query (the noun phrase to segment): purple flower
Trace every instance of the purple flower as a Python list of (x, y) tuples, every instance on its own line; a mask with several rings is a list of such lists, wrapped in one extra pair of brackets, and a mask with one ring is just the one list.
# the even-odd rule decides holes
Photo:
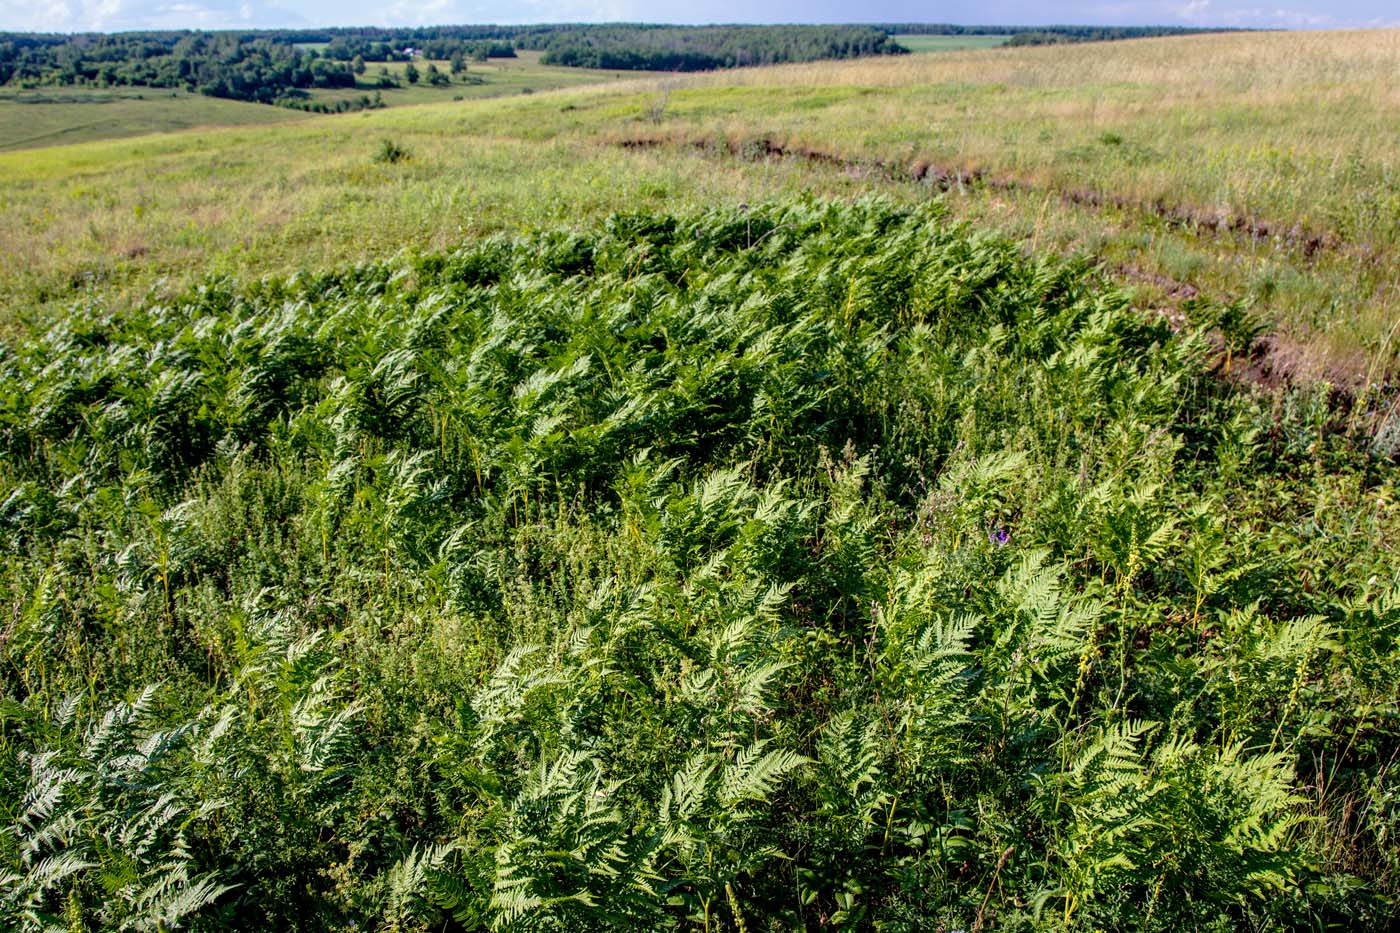
[(1010, 535), (1008, 530), (999, 526), (988, 531), (988, 535), (989, 543), (997, 547), (1001, 547), (1008, 543)]

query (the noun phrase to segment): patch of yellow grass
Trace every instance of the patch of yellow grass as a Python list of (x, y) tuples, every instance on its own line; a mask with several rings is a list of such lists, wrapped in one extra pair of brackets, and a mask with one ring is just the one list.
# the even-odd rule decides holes
[(1292, 92), (1300, 87), (1370, 83), (1395, 91), (1394, 78), (1400, 67), (1400, 29), (1312, 32), (1231, 33), (1112, 42), (951, 52), (936, 56), (906, 56), (806, 63), (709, 74), (688, 79), (690, 86), (833, 86), (903, 87), (951, 83), (1000, 84), (1019, 89), (1081, 88), (1087, 85), (1129, 84), (1156, 89), (1167, 88), (1176, 96), (1200, 95), (1213, 100), (1223, 94), (1261, 93), (1272, 89)]

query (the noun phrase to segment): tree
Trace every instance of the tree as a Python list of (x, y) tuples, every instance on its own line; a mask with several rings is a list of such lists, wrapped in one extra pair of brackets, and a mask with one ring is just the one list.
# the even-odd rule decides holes
[(357, 75), (361, 75), (365, 73), (366, 69), (365, 59), (360, 55), (356, 55), (353, 59), (351, 65), (353, 73)]
[(420, 73), (411, 60), (405, 65), (404, 76), (410, 84), (416, 84), (420, 77)]
[(459, 49), (451, 55), (450, 64), (450, 68), (451, 74), (455, 76), (467, 71), (467, 65), (462, 53)]

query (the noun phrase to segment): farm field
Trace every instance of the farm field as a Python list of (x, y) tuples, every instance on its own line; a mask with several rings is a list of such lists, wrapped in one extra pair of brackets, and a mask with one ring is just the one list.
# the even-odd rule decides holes
[(616, 80), (559, 89), (0, 153), (0, 582), (0, 926), (8, 930), (829, 930), (1393, 930), (1400, 916), (1400, 405), (1397, 401), (1400, 221), (1389, 136), (1400, 32), (1217, 35), (918, 55)]
[(142, 88), (95, 89), (60, 87), (43, 87), (30, 90), (0, 88), (0, 150), (43, 147), (184, 130), (199, 127), (281, 123), (305, 117), (297, 112), (268, 106), (219, 99), (170, 89)]
[(901, 35), (897, 34), (892, 37), (903, 47), (914, 53), (956, 51), (992, 48), (1004, 45), (1010, 39), (1010, 35)]

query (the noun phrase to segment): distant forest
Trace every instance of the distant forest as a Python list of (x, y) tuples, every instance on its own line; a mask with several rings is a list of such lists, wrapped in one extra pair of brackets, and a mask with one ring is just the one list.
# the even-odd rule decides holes
[(354, 88), (365, 63), (422, 57), (459, 62), (514, 56), (516, 49), (539, 50), (545, 64), (618, 70), (698, 71), (729, 67), (906, 53), (893, 37), (900, 34), (975, 35), (1012, 34), (1011, 44), (1113, 40), (1206, 31), (1171, 27), (1011, 27), (928, 24), (713, 26), (672, 26), (645, 24), (559, 24), (522, 26), (470, 25), (401, 29), (361, 28), (204, 32), (136, 32), (109, 34), (0, 34), (0, 85), (142, 86), (185, 89), (206, 95), (254, 102), (299, 106), (313, 88)]
[(24, 85), (141, 86), (164, 88), (183, 88), (206, 95), (262, 103), (282, 103), (306, 93), (310, 88), (355, 88), (356, 78), (351, 62), (338, 61), (301, 48), (277, 33), (152, 32), (64, 36), (0, 34), (0, 83)]
[(877, 28), (862, 26), (726, 26), (702, 28), (668, 27), (605, 26), (562, 31), (528, 37), (519, 42), (520, 47), (542, 49), (544, 64), (623, 70), (701, 71), (719, 68), (908, 53), (889, 34)]
[(1087, 26), (1065, 25), (1037, 26), (990, 26), (920, 23), (882, 24), (872, 27), (892, 35), (1011, 35), (1014, 45), (1016, 39), (1022, 36), (1051, 37), (1048, 41), (1067, 42), (1104, 41), (1238, 31), (1227, 28), (1207, 28), (1164, 26)]

